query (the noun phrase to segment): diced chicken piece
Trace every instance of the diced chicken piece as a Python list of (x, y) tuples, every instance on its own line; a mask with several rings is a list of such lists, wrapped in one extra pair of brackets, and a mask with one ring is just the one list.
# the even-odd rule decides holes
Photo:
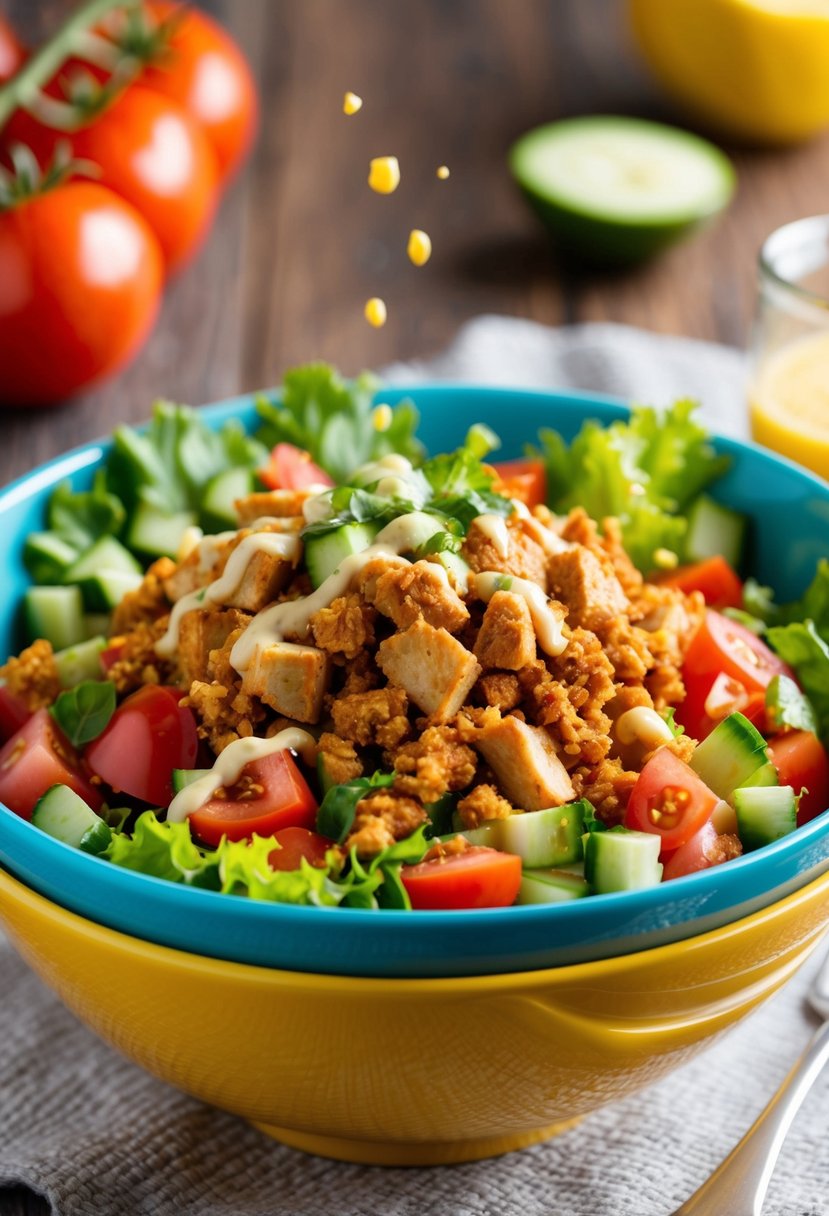
[(335, 729), (338, 735), (362, 745), (377, 744), (387, 749), (397, 746), (409, 733), (409, 723), (406, 716), (408, 705), (407, 697), (402, 688), (387, 687), (339, 697), (334, 700), (331, 709)]
[(445, 722), (458, 712), (481, 671), (477, 659), (444, 629), (436, 629), (419, 619), (404, 632), (399, 632), (382, 642), (377, 653), (377, 664), (392, 683), (404, 689), (415, 704), (436, 723)]
[(521, 670), (536, 659), (536, 638), (528, 605), (523, 598), (508, 591), (496, 591), (487, 607), (474, 649), (475, 654), (484, 669), (495, 668), (517, 671)]
[(332, 654), (342, 654), (349, 659), (353, 659), (368, 645), (374, 642), (374, 628), (375, 612), (357, 592), (335, 598), (328, 607), (322, 608), (311, 617), (310, 627), (317, 646)]
[(229, 552), (232, 546), (231, 540), (224, 542), (216, 542), (209, 555), (210, 560), (206, 560), (196, 548), (186, 557), (164, 581), (164, 590), (169, 600), (174, 603), (186, 595), (207, 585), (213, 579), (213, 569), (218, 564), (225, 552)]
[(277, 489), (279, 490), (256, 492), (235, 501), (234, 505), (240, 524), (243, 525), (268, 516), (280, 518), (301, 517), (304, 503), (312, 493), (308, 490)]
[(549, 557), (547, 567), (549, 593), (564, 603), (569, 609), (568, 620), (571, 625), (578, 625), (593, 630), (626, 611), (628, 602), (618, 578), (611, 571), (604, 569), (598, 558), (584, 546), (577, 546)]
[(546, 568), (547, 556), (542, 547), (523, 530), (520, 520), (516, 519), (514, 523), (508, 523), (507, 528), (509, 540), (508, 550), (505, 554), (477, 520), (473, 520), (461, 550), (461, 556), (466, 560), (473, 572), (495, 571), (526, 579), (546, 589)]
[(319, 720), (329, 677), (330, 661), (324, 652), (314, 647), (281, 642), (257, 651), (253, 662), (243, 676), (242, 691), (259, 699), (278, 713), (299, 722), (315, 723)]
[(532, 811), (560, 805), (573, 799), (574, 791), (569, 775), (557, 755), (549, 735), (543, 727), (534, 727), (514, 717), (506, 717), (496, 726), (486, 728), (475, 741), (475, 746), (496, 774), (500, 785), (509, 800), (516, 806), (528, 811)]
[(177, 654), (178, 665), (187, 682), (198, 680), (209, 680), (211, 676), (209, 661), (210, 652), (222, 648), (231, 633), (245, 627), (250, 620), (249, 616), (235, 609), (222, 610), (212, 607), (208, 609), (198, 608), (184, 614), (181, 618)]
[(289, 559), (269, 553), (263, 550), (257, 550), (252, 555), (247, 564), (241, 581), (228, 600), (229, 605), (248, 612), (256, 613), (273, 601), (292, 579), (295, 567)]
[(455, 633), (469, 618), (468, 609), (449, 583), (445, 570), (432, 562), (422, 560), (409, 565), (390, 569), (377, 580), (373, 603), (377, 610), (394, 621), (398, 628), (405, 629), (419, 619), (425, 620), (429, 625)]

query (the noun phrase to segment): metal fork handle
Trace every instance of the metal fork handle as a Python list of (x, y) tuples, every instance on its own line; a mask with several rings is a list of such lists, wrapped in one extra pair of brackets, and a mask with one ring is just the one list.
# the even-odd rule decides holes
[(736, 1147), (700, 1188), (672, 1216), (684, 1216), (760, 1216), (763, 1202), (779, 1153), (792, 1122), (806, 1095), (829, 1059), (829, 1020), (816, 1033), (770, 1102)]

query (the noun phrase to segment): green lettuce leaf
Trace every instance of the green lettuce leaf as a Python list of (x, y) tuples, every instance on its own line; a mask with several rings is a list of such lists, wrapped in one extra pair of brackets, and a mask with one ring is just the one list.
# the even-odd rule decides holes
[(339, 843), (343, 842), (348, 835), (354, 822), (358, 802), (368, 794), (376, 790), (391, 786), (394, 780), (394, 773), (389, 774), (378, 771), (369, 777), (360, 778), (333, 786), (327, 791), (317, 812), (316, 829), (320, 834)]
[(829, 739), (829, 644), (821, 637), (812, 621), (808, 621), (772, 626), (767, 630), (766, 639), (778, 655), (793, 668), (812, 706), (817, 719), (819, 735), (825, 740)]
[(59, 694), (50, 711), (55, 720), (74, 747), (81, 747), (99, 736), (105, 729), (116, 709), (116, 686), (108, 680), (86, 680)]
[(788, 728), (816, 733), (818, 728), (814, 711), (809, 700), (794, 681), (783, 673), (773, 677), (766, 689), (765, 700), (767, 716), (772, 726), (778, 730)]
[(74, 492), (69, 481), (61, 482), (52, 494), (47, 513), (47, 526), (80, 554), (102, 536), (117, 535), (124, 523), (126, 514), (123, 504), (117, 496), (107, 490), (105, 472), (98, 470), (90, 490)]
[(104, 855), (112, 863), (128, 869), (175, 882), (191, 882), (214, 861), (193, 842), (188, 822), (172, 823), (160, 821), (154, 811), (145, 811), (136, 820), (131, 835), (116, 833)]

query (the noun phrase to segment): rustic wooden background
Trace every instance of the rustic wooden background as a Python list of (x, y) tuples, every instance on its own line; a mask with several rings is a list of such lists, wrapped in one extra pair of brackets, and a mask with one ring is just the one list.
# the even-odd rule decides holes
[[(134, 364), (122, 376), (60, 409), (42, 414), (0, 414), (0, 484), (123, 420), (142, 420), (156, 395), (198, 403), (275, 383), (287, 366), (316, 357), (332, 361), (348, 372), (441, 349), (464, 319), (485, 311), (521, 315), (552, 324), (604, 319), (743, 345), (750, 326), (756, 253), (763, 236), (783, 221), (825, 210), (829, 139), (787, 152), (732, 150), (740, 175), (739, 195), (720, 223), (645, 268), (613, 276), (559, 268), (505, 171), (505, 154), (514, 137), (543, 120), (586, 112), (623, 112), (671, 119), (676, 117), (645, 76), (626, 33), (623, 0), (229, 0), (206, 0), (205, 5), (229, 27), (254, 63), (263, 93), (263, 124), (254, 157), (225, 199), (211, 241), (198, 260), (171, 285), (155, 333)], [(69, 0), (0, 0), (0, 9), (33, 39), (70, 7)], [(403, 166), (403, 184), (393, 197), (374, 196), (365, 185), (368, 158), (395, 153)], [(435, 254), (425, 269), (412, 268), (405, 256), (405, 238), (412, 225), (429, 231)], [(7, 1216), (47, 1212), (47, 1204), (22, 1192), (0, 1191), (0, 1212)], [(381, 331), (370, 330), (361, 316), (364, 299), (376, 294), (388, 300), (389, 322)], [(358, 117), (344, 119), (340, 101), (346, 88), (360, 93), (366, 104)], [(438, 182), (433, 171), (442, 162), (453, 169), (449, 182)]]

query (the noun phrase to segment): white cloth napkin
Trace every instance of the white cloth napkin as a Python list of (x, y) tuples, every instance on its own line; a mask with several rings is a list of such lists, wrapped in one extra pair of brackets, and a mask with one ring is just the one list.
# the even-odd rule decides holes
[[(652, 1088), (589, 1117), (577, 1128), (546, 1144), (491, 1161), (429, 1170), (388, 1170), (331, 1163), (279, 1146), (234, 1117), (212, 1110), (156, 1081), (113, 1053), (77, 1022), (0, 941), (0, 1185), (24, 1184), (47, 1196), (55, 1213), (64, 1216), (492, 1216), (667, 1216), (695, 1189), (750, 1125), (801, 1051), (816, 1023), (805, 1008), (804, 991), (820, 959), (814, 958), (785, 990), (707, 1052)], [(432, 362), (390, 369), (389, 378), (400, 382), (426, 378), (593, 389), (664, 405), (676, 396), (700, 396), (712, 428), (734, 435), (744, 434), (743, 369), (739, 353), (698, 342), (652, 335), (614, 325), (591, 325), (555, 331), (517, 320), (488, 317), (467, 324), (449, 350)], [(829, 1216), (829, 1077), (809, 1096), (781, 1156), (764, 1211), (768, 1216)]]

